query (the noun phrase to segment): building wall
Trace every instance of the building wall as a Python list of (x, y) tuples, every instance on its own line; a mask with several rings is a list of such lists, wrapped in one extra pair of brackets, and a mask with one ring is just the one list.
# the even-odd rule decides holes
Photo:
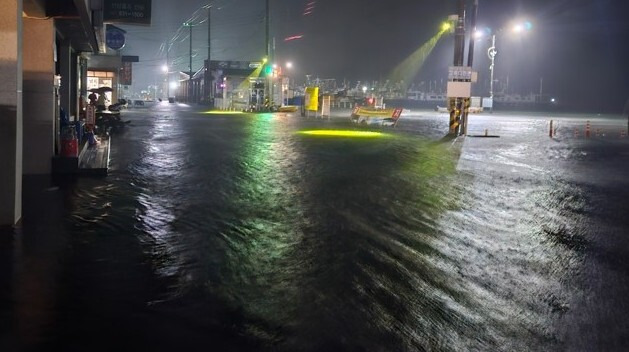
[(14, 225), (21, 219), (22, 173), (22, 76), (22, 0), (0, 0), (0, 7), (3, 13), (0, 17), (0, 66), (0, 117), (0, 226)]
[(23, 113), (23, 121), (26, 134), (24, 146), (24, 175), (50, 173), (52, 160), (55, 153), (55, 126), (56, 122), (54, 81), (55, 71), (54, 53), (55, 33), (54, 22), (51, 18), (46, 20), (23, 18), (23, 95), (24, 101), (32, 103), (24, 104)]

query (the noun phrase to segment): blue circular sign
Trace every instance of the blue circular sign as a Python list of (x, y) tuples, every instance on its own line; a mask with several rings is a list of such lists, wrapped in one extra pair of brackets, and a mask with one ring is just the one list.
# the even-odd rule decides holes
[(106, 45), (110, 48), (114, 50), (120, 50), (125, 46), (126, 40), (124, 32), (118, 29), (109, 27), (106, 32)]

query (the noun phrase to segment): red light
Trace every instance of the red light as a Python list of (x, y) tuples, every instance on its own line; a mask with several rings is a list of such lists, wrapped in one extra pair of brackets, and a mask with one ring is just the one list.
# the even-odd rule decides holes
[(303, 35), (299, 34), (301, 35), (296, 35), (287, 37), (283, 40), (286, 42), (294, 40), (302, 39), (303, 37)]

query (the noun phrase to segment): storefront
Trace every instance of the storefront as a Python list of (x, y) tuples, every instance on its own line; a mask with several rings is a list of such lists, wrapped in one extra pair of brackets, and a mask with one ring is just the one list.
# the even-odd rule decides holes
[[(111, 88), (116, 86), (115, 82), (117, 78), (115, 72), (111, 71), (97, 71), (87, 70), (87, 90), (95, 89), (105, 87), (109, 87)], [(113, 92), (107, 92), (105, 93), (107, 100), (111, 103), (115, 101), (114, 99)]]

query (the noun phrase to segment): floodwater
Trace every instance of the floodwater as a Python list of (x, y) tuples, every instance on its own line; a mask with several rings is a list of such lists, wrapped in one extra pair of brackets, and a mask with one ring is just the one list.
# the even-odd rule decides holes
[[(114, 135), (110, 176), (59, 181), (27, 180), (23, 227), (0, 237), (0, 350), (112, 351), (139, 348), (143, 350), (302, 351), (423, 351), (626, 350), (629, 343), (629, 216), (629, 139), (619, 137), (626, 120), (592, 116), (592, 138), (583, 138), (586, 116), (558, 118), (558, 138), (548, 139), (548, 118), (498, 115), (473, 116), (469, 134), (495, 134), (501, 138), (468, 138), (454, 142), (440, 140), (447, 127), (447, 117), (433, 113), (413, 114), (394, 129), (354, 126), (342, 119), (320, 120), (269, 114), (206, 115), (187, 107), (162, 105), (150, 110), (125, 112), (132, 122), (123, 133)], [(299, 131), (322, 129), (375, 130), (385, 134), (373, 137), (307, 135)]]

